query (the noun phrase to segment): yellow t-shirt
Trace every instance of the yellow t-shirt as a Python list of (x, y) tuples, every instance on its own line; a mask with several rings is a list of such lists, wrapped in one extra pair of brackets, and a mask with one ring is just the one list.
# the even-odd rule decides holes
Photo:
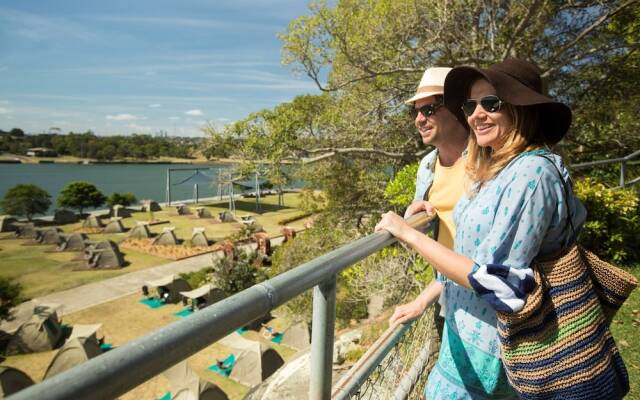
[(448, 248), (452, 249), (455, 236), (455, 225), (453, 219), (453, 209), (460, 198), (463, 194), (464, 190), (465, 160), (461, 158), (453, 165), (449, 167), (442, 166), (438, 157), (436, 163), (434, 172), (433, 183), (428, 192), (428, 200), (435, 208), (440, 221), (439, 224), (437, 241)]

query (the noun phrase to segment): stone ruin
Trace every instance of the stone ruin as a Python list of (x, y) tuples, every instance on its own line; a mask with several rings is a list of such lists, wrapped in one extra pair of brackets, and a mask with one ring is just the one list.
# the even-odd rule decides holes
[(68, 235), (62, 235), (63, 239), (58, 245), (57, 250), (62, 251), (84, 251), (85, 247), (87, 247), (87, 235), (83, 233), (73, 233)]
[(150, 238), (151, 234), (149, 230), (148, 223), (142, 221), (138, 221), (135, 227), (134, 227), (129, 231), (128, 238), (135, 239), (143, 239)]
[(112, 217), (109, 222), (103, 230), (102, 232), (105, 233), (120, 233), (125, 232), (125, 229), (122, 223), (122, 217)]
[(226, 223), (231, 222), (235, 222), (235, 219), (233, 215), (229, 210), (219, 213), (219, 218), (221, 222)]
[(31, 239), (35, 239), (37, 236), (35, 225), (33, 222), (28, 222), (26, 223), (15, 223), (14, 225), (16, 228), (15, 234), (17, 238)]
[(78, 216), (72, 211), (64, 208), (60, 208), (55, 210), (53, 220), (55, 224), (65, 224), (74, 223), (79, 220)]
[(226, 239), (228, 240), (224, 240), (221, 244), (221, 248), (223, 252), (223, 256), (228, 259), (233, 259), (235, 255), (236, 250), (235, 245), (233, 241)]
[(281, 231), (284, 237), (283, 239), (283, 243), (285, 243), (290, 240), (296, 237), (296, 233), (295, 229), (291, 227), (286, 226), (282, 228), (282, 231)]
[(4, 215), (0, 217), (0, 232), (11, 232), (16, 231), (16, 226), (13, 224), (17, 221), (16, 220), (15, 218)]
[(174, 232), (175, 227), (165, 227), (161, 233), (153, 240), (152, 245), (178, 245), (178, 240)]
[(183, 204), (181, 205), (176, 206), (176, 210), (178, 215), (190, 215), (191, 213), (191, 211), (189, 207)]
[(58, 228), (47, 228), (43, 229), (36, 229), (36, 241), (41, 244), (51, 244), (58, 245), (64, 240), (62, 236), (62, 230)]
[(114, 241), (105, 240), (89, 246), (84, 250), (84, 257), (87, 263), (87, 268), (91, 269), (108, 268), (119, 268), (124, 266), (124, 256), (120, 251), (118, 245), (113, 242)]
[(253, 235), (257, 245), (257, 257), (256, 261), (258, 264), (258, 266), (267, 267), (271, 266), (272, 263), (271, 258), (272, 253), (270, 237), (264, 232), (258, 232)]
[(258, 232), (254, 234), (254, 238), (257, 244), (257, 250), (260, 255), (268, 256), (272, 256), (271, 242), (269, 236), (264, 232)]
[(196, 214), (198, 218), (212, 218), (212, 216), (210, 210), (205, 207), (200, 207), (196, 208)]
[(161, 211), (162, 209), (159, 204), (155, 201), (151, 200), (143, 200), (142, 202), (142, 206), (141, 210), (144, 212), (150, 212)]
[(209, 246), (209, 241), (207, 237), (205, 232), (205, 228), (201, 227), (197, 227), (193, 228), (193, 233), (191, 239), (191, 243), (193, 246), (200, 247), (205, 247)]
[(89, 216), (84, 220), (83, 224), (83, 228), (103, 228), (104, 226), (100, 218), (93, 214), (89, 214)]

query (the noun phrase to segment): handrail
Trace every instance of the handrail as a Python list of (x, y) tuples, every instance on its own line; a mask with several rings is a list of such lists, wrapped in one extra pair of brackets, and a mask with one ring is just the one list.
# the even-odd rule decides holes
[(405, 323), (389, 326), (381, 335), (340, 380), (333, 389), (332, 400), (339, 400), (348, 399), (352, 396), (357, 394), (359, 389), (392, 348), (398, 343), (407, 331), (416, 320), (415, 319)]
[(628, 184), (632, 185), (636, 183), (638, 178), (635, 179), (630, 182), (625, 182), (626, 167), (626, 163), (630, 160), (640, 155), (640, 150), (638, 150), (624, 157), (613, 159), (605, 160), (601, 160), (570, 165), (569, 167), (573, 169), (579, 169), (591, 167), (599, 165), (605, 165), (617, 163), (620, 163), (620, 171), (619, 186), (616, 188), (624, 188)]
[[(214, 304), (190, 316), (112, 350), (40, 383), (18, 392), (7, 399), (14, 400), (40, 399), (44, 400), (81, 399), (111, 399), (123, 394), (243, 326), (257, 319), (296, 296), (309, 289), (329, 281), (344, 268), (397, 241), (387, 231), (372, 234), (350, 243)], [(433, 217), (421, 212), (407, 220), (415, 229), (424, 230)]]
[(395, 346), (410, 327), (413, 321), (407, 323), (391, 326), (381, 335), (350, 369), (333, 388), (332, 399), (337, 400), (348, 399), (357, 393), (359, 389), (373, 371), (381, 362), (390, 350)]
[(613, 159), (609, 159), (586, 162), (575, 164), (568, 166), (573, 169), (579, 169), (586, 168), (599, 165), (605, 165), (626, 162), (640, 155), (640, 149), (628, 155), (623, 157)]

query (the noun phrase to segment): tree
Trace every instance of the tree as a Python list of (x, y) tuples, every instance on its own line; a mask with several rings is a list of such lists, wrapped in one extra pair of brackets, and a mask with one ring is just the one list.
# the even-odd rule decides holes
[(83, 181), (75, 181), (66, 185), (57, 199), (58, 205), (62, 207), (74, 208), (79, 210), (80, 214), (82, 214), (83, 209), (89, 207), (96, 208), (104, 204), (105, 200), (105, 196), (91, 183)]
[[(381, 171), (396, 170), (421, 158), (426, 152), (405, 109), (404, 100), (412, 95), (424, 69), (429, 66), (473, 65), (483, 67), (514, 56), (532, 61), (541, 67), (550, 93), (573, 107), (575, 124), (563, 144), (571, 147), (570, 161), (579, 161), (603, 154), (623, 154), (640, 142), (637, 118), (637, 101), (627, 101), (640, 98), (637, 68), (640, 24), (636, 23), (640, 8), (638, 0), (612, 1), (590, 0), (563, 2), (544, 0), (489, 2), (483, 0), (455, 1), (371, 0), (339, 0), (335, 2), (319, 2), (310, 4), (310, 14), (294, 19), (281, 37), (283, 41), (283, 62), (292, 66), (295, 72), (306, 74), (324, 94), (317, 96), (302, 96), (269, 110), (263, 110), (227, 127), (222, 131), (244, 144), (236, 149), (234, 156), (243, 160), (264, 156), (274, 163), (294, 160), (309, 166), (313, 187), (320, 189), (342, 187), (332, 192), (336, 196), (350, 195), (347, 199), (329, 195), (329, 203), (338, 205), (348, 201), (361, 201), (351, 207), (356, 214), (365, 212), (376, 200)], [(363, 194), (348, 191), (369, 183)], [(613, 103), (617, 108), (601, 107)], [(381, 195), (376, 204), (383, 206)]]
[(43, 214), (48, 210), (51, 204), (51, 196), (46, 191), (35, 185), (31, 184), (19, 184), (10, 189), (5, 195), (0, 205), (4, 212), (7, 214), (18, 216), (26, 216), (29, 222), (35, 214)]
[(23, 137), (25, 134), (23, 130), (19, 128), (15, 128), (11, 129), (10, 132), (9, 132), (11, 136), (19, 137)]
[(106, 198), (106, 204), (112, 207), (116, 205), (120, 205), (126, 207), (138, 201), (133, 193), (129, 192), (122, 193), (114, 192)]
[(11, 315), (10, 311), (14, 307), (18, 305), (22, 300), (20, 295), (22, 289), (20, 284), (12, 281), (5, 277), (0, 277), (0, 320), (6, 320), (10, 319)]

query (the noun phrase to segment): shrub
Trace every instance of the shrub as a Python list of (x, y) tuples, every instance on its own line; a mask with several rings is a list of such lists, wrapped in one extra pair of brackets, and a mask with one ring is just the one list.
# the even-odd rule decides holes
[[(336, 248), (340, 245), (356, 238), (348, 233), (346, 229), (340, 227), (335, 220), (328, 218), (318, 218), (313, 227), (302, 232), (293, 239), (276, 248), (272, 257), (272, 265), (268, 272), (270, 278), (296, 267)], [(312, 290), (309, 290), (287, 302), (284, 306), (292, 317), (305, 321), (310, 321), (312, 313)]]
[(416, 187), (416, 177), (419, 165), (419, 163), (415, 163), (406, 166), (401, 169), (390, 183), (386, 187), (384, 193), (385, 199), (389, 201), (390, 204), (398, 207), (405, 208), (412, 202)]
[(277, 221), (278, 225), (285, 225), (290, 223), (310, 216), (313, 215), (311, 212), (306, 212), (302, 211), (302, 212), (295, 213), (294, 215), (288, 216)]
[(303, 189), (300, 194), (300, 208), (304, 211), (312, 214), (321, 212), (325, 210), (327, 206), (327, 199), (325, 195), (321, 192), (310, 189)]
[(181, 273), (180, 276), (187, 281), (192, 288), (197, 288), (203, 285), (212, 281), (213, 273), (213, 269), (211, 266), (196, 271)]
[(18, 184), (7, 191), (4, 197), (0, 203), (1, 207), (6, 214), (17, 216), (26, 216), (30, 221), (34, 215), (45, 213), (51, 205), (51, 197), (46, 191), (35, 185), (31, 184)]
[(7, 278), (0, 277), (0, 321), (9, 319), (10, 315), (10, 310), (14, 307), (18, 305), (22, 300), (20, 295), (22, 288), (20, 284), (12, 281)]
[(232, 295), (248, 288), (266, 279), (266, 275), (260, 267), (256, 267), (256, 260), (258, 256), (256, 252), (247, 252), (234, 249), (232, 257), (225, 257), (219, 260), (214, 261), (212, 275), (212, 279), (221, 290), (228, 296)]
[(579, 240), (581, 244), (604, 259), (610, 260), (616, 263), (621, 263), (637, 261), (640, 257), (640, 251), (637, 246), (640, 239), (640, 201), (637, 193), (631, 189), (610, 189), (603, 184), (591, 178), (586, 178), (577, 182), (574, 189), (576, 194), (587, 208), (588, 214)]
[(254, 223), (244, 224), (240, 229), (240, 230), (225, 238), (234, 242), (251, 240), (255, 233), (263, 231), (263, 227), (255, 221)]
[(106, 199), (106, 204), (111, 207), (116, 205), (120, 205), (125, 207), (129, 206), (137, 201), (136, 197), (133, 193), (129, 192), (122, 193), (114, 192), (109, 195)]
[(380, 296), (384, 301), (385, 306), (400, 304), (420, 293), (434, 277), (433, 269), (421, 256), (414, 251), (397, 245), (385, 248), (348, 268), (342, 272), (341, 277), (352, 298), (359, 299), (368, 299), (374, 296)]

